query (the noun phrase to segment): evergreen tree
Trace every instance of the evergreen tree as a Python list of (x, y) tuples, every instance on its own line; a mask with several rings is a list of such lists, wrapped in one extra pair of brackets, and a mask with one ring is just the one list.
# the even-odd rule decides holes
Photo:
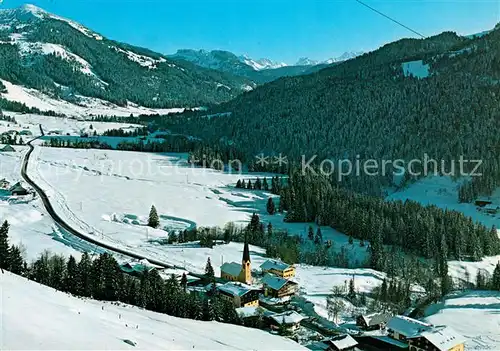
[(71, 255), (68, 260), (67, 262), (66, 271), (66, 275), (64, 279), (64, 291), (66, 291), (72, 294), (77, 294), (78, 274), (78, 268), (77, 263), (75, 258)]
[(269, 191), (269, 185), (267, 181), (267, 179), (268, 178), (264, 177), (262, 186), (264, 191)]
[(477, 271), (476, 280), (476, 288), (479, 290), (485, 289), (486, 287), (485, 277), (484, 276), (480, 270)]
[(148, 222), (148, 226), (153, 228), (157, 228), (160, 224), (158, 214), (156, 209), (154, 205), (152, 205), (149, 215)]
[(259, 177), (258, 176), (254, 185), (254, 189), (257, 190), (262, 190), (262, 183)]
[(268, 200), (266, 208), (267, 208), (267, 212), (271, 215), (274, 215), (275, 213), (275, 205), (273, 199), (270, 197)]
[[(181, 286), (184, 292), (188, 291), (187, 290), (187, 283), (188, 283), (186, 274), (185, 271), (182, 275), (181, 282)], [(208, 262), (207, 263), (208, 265)]]
[(9, 268), (10, 256), (10, 250), (8, 240), (9, 223), (5, 220), (0, 228), (0, 269), (7, 269)]
[(316, 245), (321, 244), (323, 240), (321, 229), (322, 228), (318, 227), (316, 233), (314, 241)]
[(211, 281), (214, 280), (215, 275), (214, 274), (214, 270), (211, 263), (210, 257), (208, 257), (205, 269), (205, 276), (211, 280)]
[(308, 229), (308, 239), (312, 241), (313, 239), (314, 241), (314, 230), (312, 226), (310, 225)]
[(91, 269), (92, 271), (92, 261), (89, 256), (87, 252), (84, 252), (78, 265), (77, 270), (78, 274), (77, 289), (77, 295), (85, 297), (90, 297), (92, 290), (92, 284), (91, 280), (92, 274)]
[(351, 280), (349, 282), (349, 286), (348, 299), (352, 302), (354, 302), (356, 299), (356, 295), (355, 286), (354, 275)]
[(271, 223), (272, 222), (269, 222), (267, 228), (267, 232), (268, 238), (272, 237), (273, 233), (273, 227)]
[(246, 188), (249, 190), (253, 190), (253, 186), (251, 181), (249, 178), (248, 181), (246, 185)]
[(22, 275), (24, 271), (25, 262), (24, 261), (21, 254), (21, 250), (16, 246), (12, 246), (10, 250), (9, 261), (9, 268), (8, 266), (9, 271), (10, 271), (15, 274)]
[(242, 185), (241, 180), (238, 180), (235, 187), (238, 188), (242, 188)]
[(500, 262), (498, 262), (494, 270), (492, 278), (491, 286), (493, 290), (500, 291)]

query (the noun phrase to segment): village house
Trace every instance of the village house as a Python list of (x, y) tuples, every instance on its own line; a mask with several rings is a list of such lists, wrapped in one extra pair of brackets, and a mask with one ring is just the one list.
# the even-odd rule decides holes
[(163, 268), (162, 267), (151, 264), (148, 260), (144, 259), (143, 260), (136, 262), (129, 262), (122, 265), (120, 267), (123, 272), (134, 275), (139, 275), (145, 272), (149, 272), (153, 270), (160, 270)]
[(353, 351), (359, 349), (355, 347), (359, 344), (354, 338), (347, 334), (342, 334), (344, 335), (339, 335), (334, 337), (330, 339), (324, 340), (323, 342), (327, 347), (326, 351)]
[(257, 306), (259, 305), (259, 295), (262, 291), (249, 285), (237, 282), (229, 282), (219, 286), (217, 286), (217, 290), (222, 298), (233, 303), (234, 307), (238, 308), (242, 307)]
[(368, 331), (373, 330), (382, 329), (388, 322), (392, 317), (392, 315), (388, 313), (374, 313), (366, 315), (361, 315), (356, 318), (356, 324), (360, 329)]
[(444, 326), (436, 326), (427, 331), (425, 331), (416, 336), (409, 338), (409, 350), (412, 351), (464, 351), (465, 338), (450, 327)]
[(236, 311), (240, 318), (246, 322), (257, 321), (260, 319), (263, 325), (269, 325), (269, 320), (270, 316), (274, 315), (274, 312), (268, 310), (259, 306), (250, 306), (244, 307), (236, 308)]
[(266, 274), (262, 280), (264, 292), (265, 296), (280, 298), (287, 296), (291, 296), (295, 294), (298, 289), (298, 285), (296, 282), (276, 276), (270, 274)]
[(9, 189), (9, 192), (14, 196), (19, 196), (28, 195), (29, 191), (25, 188), (24, 188), (20, 182), (18, 182)]
[(245, 241), (244, 247), (242, 261), (241, 265), (235, 262), (227, 263), (222, 264), (220, 268), (221, 270), (221, 278), (230, 281), (239, 282), (247, 284), (252, 284), (251, 267), (251, 263), (248, 243)]
[(281, 328), (285, 328), (287, 330), (291, 332), (295, 332), (300, 326), (300, 322), (306, 318), (300, 314), (295, 311), (285, 311), (287, 312), (279, 313), (275, 314), (270, 317), (271, 321), (271, 328), (276, 330)]
[(393, 316), (389, 321), (387, 325), (387, 329), (389, 337), (396, 340), (406, 342), (408, 338), (420, 335), (423, 331), (430, 330), (433, 324), (426, 323), (409, 317), (403, 316)]
[(295, 268), (293, 265), (289, 265), (283, 262), (275, 260), (268, 260), (260, 266), (263, 274), (268, 273), (276, 275), (281, 277), (287, 279), (295, 277)]

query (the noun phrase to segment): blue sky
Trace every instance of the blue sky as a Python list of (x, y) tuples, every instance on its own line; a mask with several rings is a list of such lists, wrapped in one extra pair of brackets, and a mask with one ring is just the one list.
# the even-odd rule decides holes
[[(253, 58), (267, 57), (275, 60), (293, 63), (300, 57), (309, 57), (315, 59), (324, 59), (337, 56), (346, 51), (368, 51), (386, 43), (404, 37), (415, 37), (414, 34), (371, 11), (353, 0), (135, 0), (31, 0), (30, 2), (48, 11), (77, 21), (109, 38), (145, 47), (168, 54), (182, 48), (229, 50), (237, 54), (247, 54)], [(425, 35), (432, 35), (447, 30), (453, 30), (463, 35), (490, 29), (500, 21), (500, 0), (365, 0), (363, 1)], [(0, 9), (20, 6), (27, 1), (3, 0)]]

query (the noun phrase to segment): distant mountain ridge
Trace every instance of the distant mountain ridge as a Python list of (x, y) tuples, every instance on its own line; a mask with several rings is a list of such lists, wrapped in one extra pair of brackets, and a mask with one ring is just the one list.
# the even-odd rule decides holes
[(23, 85), (66, 100), (75, 103), (79, 103), (79, 96), (96, 97), (123, 106), (130, 102), (148, 107), (166, 108), (171, 107), (194, 107), (227, 101), (246, 91), (253, 89), (255, 85), (252, 81), (243, 77), (198, 66), (185, 60), (176, 60), (150, 50), (110, 40), (76, 22), (50, 13), (33, 5), (25, 5), (18, 8), (0, 10), (0, 78), (17, 85)]
[(293, 76), (312, 73), (334, 63), (338, 63), (358, 56), (363, 52), (347, 52), (337, 58), (332, 58), (325, 61), (317, 61), (306, 58), (299, 59), (295, 65), (288, 65), (282, 62), (278, 62), (265, 58), (256, 60), (244, 55), (238, 56), (232, 52), (221, 50), (214, 50), (210, 51), (204, 50), (180, 49), (174, 54), (166, 56), (175, 59), (182, 59), (203, 67), (218, 70), (236, 75), (243, 76), (258, 83), (266, 83), (285, 76)]

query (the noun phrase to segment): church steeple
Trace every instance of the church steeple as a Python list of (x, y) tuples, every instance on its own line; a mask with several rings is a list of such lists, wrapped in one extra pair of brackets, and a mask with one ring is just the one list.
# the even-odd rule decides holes
[(251, 262), (250, 258), (249, 247), (247, 239), (245, 237), (245, 242), (244, 246), (242, 262), (242, 269), (240, 275), (240, 281), (247, 284), (251, 284), (252, 282), (251, 269)]
[(243, 257), (242, 261), (245, 265), (246, 262), (251, 262), (250, 258), (248, 242), (247, 241), (245, 237), (245, 241), (243, 253)]

